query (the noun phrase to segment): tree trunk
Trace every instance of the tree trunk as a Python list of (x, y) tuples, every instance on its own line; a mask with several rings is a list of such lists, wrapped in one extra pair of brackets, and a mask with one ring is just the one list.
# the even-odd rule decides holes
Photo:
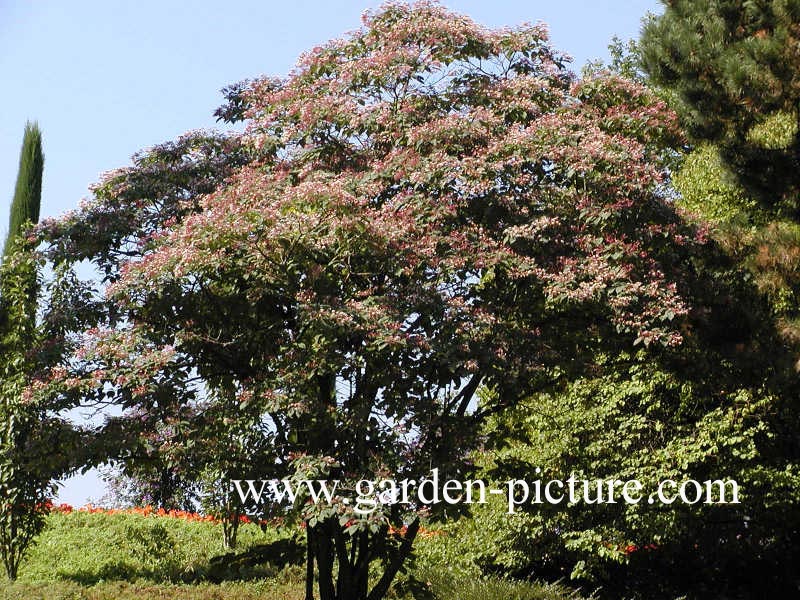
[[(316, 554), (319, 580), (318, 584), (320, 597), (320, 600), (340, 600), (336, 593), (333, 575), (333, 568), (335, 548), (331, 542), (331, 536), (329, 531), (322, 531), (315, 532), (316, 544)], [(319, 527), (324, 530), (324, 525)]]
[[(368, 591), (369, 577), (369, 566), (376, 552), (370, 546), (370, 534), (364, 532), (353, 538), (348, 553), (347, 538), (335, 520), (318, 524), (316, 528), (307, 527), (307, 536), (308, 544), (306, 570), (306, 591), (305, 600), (314, 600), (313, 590), (314, 566), (315, 561), (318, 569), (318, 587), (320, 600), (382, 600), (388, 592), (391, 584), (410, 553), (420, 526), (418, 517), (408, 527), (396, 555), (386, 567), (382, 576), (370, 592)], [(339, 567), (334, 577), (334, 566)]]
[(223, 545), (226, 550), (235, 550), (237, 543), (238, 529), (241, 513), (236, 509), (231, 515), (230, 511), (222, 520), (223, 530)]
[(419, 518), (415, 518), (408, 527), (400, 547), (398, 553), (386, 568), (381, 578), (368, 595), (366, 600), (382, 600), (388, 592), (389, 588), (397, 573), (408, 556), (410, 554), (414, 540), (418, 532), (420, 525)]
[(314, 551), (313, 544), (314, 542), (312, 529), (306, 520), (307, 547), (306, 556), (306, 581), (305, 600), (314, 600), (313, 586), (314, 582)]

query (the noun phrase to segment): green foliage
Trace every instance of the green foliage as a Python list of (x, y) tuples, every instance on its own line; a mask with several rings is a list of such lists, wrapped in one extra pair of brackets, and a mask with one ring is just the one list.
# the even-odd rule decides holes
[(673, 184), (680, 194), (679, 205), (693, 215), (699, 223), (708, 223), (719, 226), (730, 226), (747, 227), (758, 210), (758, 203), (752, 200), (730, 174), (723, 164), (715, 146), (708, 144), (700, 144), (684, 160), (681, 168), (673, 177)]
[(44, 504), (52, 489), (50, 481), (52, 470), (45, 457), (48, 450), (46, 436), (48, 427), (51, 423), (44, 410), (33, 401), (26, 389), (31, 374), (38, 365), (33, 352), (40, 339), (36, 321), (37, 299), (40, 285), (38, 272), (39, 262), (26, 241), (20, 238), (26, 226), (37, 222), (40, 213), (42, 175), (44, 162), (38, 125), (28, 122), (25, 127), (15, 191), (10, 210), (9, 229), (0, 266), (0, 553), (7, 576), (12, 580), (16, 578), (20, 563), (33, 539), (42, 528), (44, 520)]
[(15, 250), (7, 254), (0, 268), (0, 312), (5, 320), (0, 331), (0, 553), (8, 578), (16, 579), (19, 566), (30, 544), (44, 525), (44, 503), (52, 491), (52, 466), (48, 464), (47, 430), (50, 423), (44, 410), (24, 392), (35, 363), (30, 354), (37, 341), (37, 331), (35, 325), (36, 291), (38, 286), (37, 261), (30, 252), (19, 248), (18, 239), (11, 243)]
[(747, 131), (747, 141), (759, 147), (769, 150), (776, 150), (785, 149), (791, 146), (798, 134), (798, 117), (796, 112), (777, 112), (770, 115)]
[(153, 578), (170, 581), (175, 579), (180, 565), (184, 561), (182, 549), (171, 535), (164, 523), (156, 520), (128, 523), (125, 528), (123, 549), (128, 551), (131, 556), (149, 572), (153, 574)]
[[(793, 344), (800, 342), (800, 246), (800, 224), (793, 220), (780, 220), (764, 210), (730, 174), (722, 162), (715, 146), (701, 143), (685, 159), (681, 167), (673, 177), (673, 184), (679, 194), (676, 204), (686, 211), (690, 219), (708, 230), (713, 239), (735, 260), (749, 271), (749, 275), (760, 291), (769, 298), (773, 314), (786, 342)], [(781, 135), (779, 123), (773, 123), (761, 131), (768, 140)]]
[(632, 81), (646, 83), (646, 75), (642, 72), (639, 59), (640, 51), (638, 42), (634, 40), (624, 41), (617, 36), (613, 36), (611, 41), (608, 45), (608, 50), (611, 60), (607, 63), (601, 60), (594, 60), (587, 63), (582, 69), (583, 77), (590, 77), (604, 71), (609, 71)]
[[(680, 195), (676, 202), (742, 270), (741, 279), (751, 282), (765, 301), (759, 317), (751, 318), (751, 330), (774, 327), (773, 341), (761, 344), (757, 354), (778, 350), (784, 383), (757, 387), (743, 379), (725, 384), (730, 391), (738, 387), (749, 408), (761, 405), (749, 420), (739, 412), (724, 440), (737, 443), (750, 438), (751, 451), (727, 447), (716, 462), (745, 488), (751, 508), (733, 519), (740, 524), (746, 517), (748, 532), (731, 540), (724, 523), (695, 545), (676, 545), (630, 556), (626, 573), (633, 573), (632, 582), (647, 580), (645, 573), (670, 572), (672, 581), (662, 581), (666, 589), (682, 578), (694, 580), (694, 595), (726, 593), (708, 584), (715, 576), (728, 586), (754, 598), (769, 593), (779, 596), (796, 593), (796, 563), (797, 514), (788, 491), (797, 481), (796, 389), (789, 382), (796, 377), (798, 343), (800, 339), (799, 300), (800, 228), (798, 224), (798, 164), (800, 137), (798, 129), (797, 38), (800, 22), (800, 3), (793, 0), (770, 2), (739, 0), (668, 1), (663, 15), (646, 24), (641, 43), (644, 65), (653, 85), (662, 86), (674, 94), (673, 104), (696, 145), (672, 180)], [(681, 539), (703, 527), (684, 525), (684, 532), (665, 526)], [(719, 376), (731, 363), (721, 369), (707, 364), (708, 380)], [(711, 422), (698, 421), (698, 432), (714, 430)], [(763, 383), (772, 379), (765, 370)]]
[(663, 15), (646, 23), (641, 43), (643, 63), (653, 83), (674, 93), (674, 105), (697, 143), (673, 181), (681, 196), (679, 202), (701, 224), (710, 226), (711, 234), (731, 256), (748, 268), (760, 290), (770, 299), (785, 339), (792, 343), (800, 342), (800, 281), (796, 272), (800, 251), (798, 223), (800, 137), (798, 129), (798, 71), (797, 39), (800, 23), (800, 2), (790, 0), (779, 2), (756, 2), (737, 0), (670, 1)]
[[(476, 524), (465, 526), (482, 532), (483, 550), (473, 559), (486, 570), (554, 579), (565, 575), (602, 584), (610, 594), (648, 589), (651, 597), (670, 597), (670, 593), (696, 593), (713, 588), (712, 581), (721, 579), (733, 594), (748, 588), (751, 574), (758, 571), (759, 588), (784, 593), (795, 584), (787, 577), (798, 561), (793, 540), (799, 520), (794, 491), (800, 480), (797, 447), (791, 423), (797, 416), (796, 406), (782, 419), (773, 414), (786, 409), (788, 403), (756, 385), (749, 390), (744, 380), (736, 390), (735, 376), (717, 388), (687, 366), (659, 367), (653, 356), (624, 356), (598, 362), (598, 377), (571, 382), (562, 393), (539, 395), (497, 420), (491, 433), (499, 442), (499, 448), (483, 459), (488, 475), (500, 480), (516, 477), (531, 481), (569, 478), (640, 480), (646, 498), (662, 480), (735, 480), (740, 485), (742, 505), (665, 505), (643, 501), (635, 505), (534, 505), (509, 518), (498, 506), (481, 507), (475, 511)], [(660, 579), (660, 592), (645, 584), (651, 577)], [(745, 567), (749, 576), (739, 577)]]
[(646, 24), (641, 41), (643, 64), (654, 84), (673, 90), (679, 100), (675, 105), (694, 140), (711, 142), (717, 146), (725, 163), (748, 193), (776, 215), (798, 219), (798, 159), (800, 148), (797, 106), (800, 95), (798, 80), (800, 59), (796, 51), (800, 19), (800, 2), (793, 0), (773, 2), (746, 0), (679, 0), (666, 2), (664, 13)]
[(4, 255), (8, 255), (11, 250), (13, 241), (18, 237), (27, 224), (36, 224), (39, 218), (41, 202), (42, 177), (44, 164), (41, 142), (41, 133), (37, 124), (27, 122), (25, 128), (20, 156), (19, 167), (15, 189), (10, 211), (9, 227), (4, 249)]

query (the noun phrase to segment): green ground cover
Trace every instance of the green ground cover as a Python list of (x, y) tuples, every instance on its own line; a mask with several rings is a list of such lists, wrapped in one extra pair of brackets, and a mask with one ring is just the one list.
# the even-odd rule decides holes
[[(75, 511), (67, 514), (52, 512), (45, 529), (23, 563), (18, 581), (0, 583), (0, 598), (5, 600), (133, 600), (177, 599), (182, 600), (303, 600), (302, 536), (292, 529), (263, 528), (254, 524), (242, 525), (236, 553), (227, 553), (222, 546), (221, 526), (212, 522), (126, 513), (92, 513)], [(437, 565), (438, 559), (450, 555), (442, 550), (456, 542), (445, 535), (434, 535), (419, 540), (420, 556), (416, 569), (400, 581), (393, 598), (437, 600), (556, 600), (578, 599), (577, 595), (562, 586), (477, 578), (447, 557), (448, 566)]]

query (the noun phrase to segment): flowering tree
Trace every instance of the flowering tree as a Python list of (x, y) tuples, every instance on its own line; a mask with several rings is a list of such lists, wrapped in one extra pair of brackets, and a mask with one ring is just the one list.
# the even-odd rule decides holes
[[(132, 166), (106, 173), (101, 183), (93, 187), (94, 198), (56, 220), (46, 220), (39, 229), (46, 257), (64, 276), (54, 287), (63, 299), (60, 314), (73, 316), (72, 321), (59, 324), (78, 343), (87, 335), (115, 327), (131, 316), (103, 293), (106, 286), (119, 278), (121, 264), (144, 257), (162, 231), (197, 210), (196, 199), (216, 189), (233, 171), (256, 156), (248, 149), (243, 147), (237, 134), (194, 131), (135, 155)], [(220, 378), (202, 378), (182, 364), (174, 364), (169, 376), (161, 377), (157, 391), (148, 395), (149, 403), (143, 403), (135, 393), (85, 395), (80, 385), (63, 386), (60, 406), (84, 405), (100, 411), (112, 404), (123, 409), (121, 416), (109, 417), (86, 447), (86, 467), (109, 462), (119, 467), (108, 473), (113, 502), (153, 505), (167, 510), (193, 508), (197, 500), (222, 519), (225, 545), (233, 545), (241, 506), (228, 511), (229, 497), (219, 489), (209, 496), (204, 481), (233, 462), (238, 446), (236, 436), (220, 434), (223, 429), (230, 435), (233, 417), (251, 427), (254, 421), (241, 411), (234, 413), (215, 398), (228, 392)], [(94, 365), (80, 360), (53, 372), (56, 377), (69, 378), (72, 385), (91, 375)], [(89, 260), (100, 277), (79, 279), (75, 266)], [(129, 375), (120, 372), (114, 383), (124, 387)], [(241, 435), (259, 435), (262, 428), (256, 425)], [(248, 456), (256, 457), (259, 448), (249, 445)], [(155, 332), (150, 342), (155, 344), (164, 338)], [(221, 117), (227, 121), (236, 120), (236, 114)]]
[[(148, 178), (145, 165), (110, 175), (100, 187), (100, 201), (63, 220), (42, 225), (55, 257), (74, 244), (110, 265), (104, 326), (86, 332), (77, 359), (37, 389), (134, 407), (142, 418), (109, 424), (117, 440), (168, 418), (187, 429), (181, 410), (199, 400), (193, 380), (214, 391), (221, 425), (244, 426), (229, 414), (248, 415), (253, 428), (265, 425), (274, 458), (271, 475), (338, 479), (351, 494), (356, 480), (418, 478), (435, 466), (448, 478), (465, 474), (478, 427), (484, 418), (584, 367), (600, 346), (680, 344), (680, 325), (688, 309), (680, 293), (683, 265), (675, 248), (701, 243), (681, 234), (671, 208), (656, 194), (660, 175), (653, 159), (663, 141), (676, 135), (675, 117), (644, 88), (613, 76), (576, 82), (540, 25), (490, 31), (433, 3), (391, 4), (365, 15), (362, 29), (306, 53), (288, 78), (262, 79), (232, 91), (227, 117), (247, 116), (247, 131), (214, 162), (181, 149), (174, 164), (180, 185), (162, 168)], [(410, 553), (423, 514), (440, 510), (439, 505), (383, 503), (366, 515), (339, 495), (331, 503), (300, 499), (295, 507), (308, 532), (308, 599), (317, 572), (321, 600), (382, 598)], [(107, 250), (87, 247), (86, 230), (114, 223)], [(151, 186), (137, 205), (124, 203), (132, 180)], [(159, 203), (166, 180), (172, 215), (165, 219)], [(189, 171), (198, 165), (213, 166), (211, 181)], [(370, 581), (370, 564), (382, 560), (383, 573)], [(481, 385), (493, 390), (482, 404), (474, 396)], [(133, 211), (132, 226), (125, 232), (124, 211)]]

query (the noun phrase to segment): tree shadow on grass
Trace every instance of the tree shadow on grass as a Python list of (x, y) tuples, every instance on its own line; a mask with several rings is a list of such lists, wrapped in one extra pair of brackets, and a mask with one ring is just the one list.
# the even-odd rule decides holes
[(138, 568), (132, 564), (124, 561), (119, 562), (115, 561), (102, 564), (99, 569), (81, 569), (74, 571), (66, 571), (60, 570), (56, 572), (56, 578), (61, 580), (72, 581), (85, 586), (91, 586), (103, 581), (117, 580), (132, 581), (139, 579), (152, 579), (153, 575), (152, 570)]
[(305, 555), (305, 546), (296, 538), (284, 538), (270, 543), (255, 545), (242, 552), (231, 552), (211, 558), (208, 562), (185, 565), (175, 554), (171, 557), (157, 556), (150, 556), (155, 566), (150, 567), (123, 560), (108, 561), (93, 569), (60, 570), (55, 574), (58, 579), (75, 582), (85, 586), (91, 586), (104, 581), (127, 581), (132, 582), (145, 580), (157, 583), (198, 583), (203, 582), (220, 583), (224, 581), (250, 581), (277, 577), (282, 571), (303, 563)]
[(267, 544), (261, 544), (252, 546), (245, 551), (237, 553), (233, 552), (211, 558), (206, 568), (199, 571), (197, 575), (197, 580), (205, 580), (215, 583), (225, 581), (258, 579), (267, 576), (273, 576), (282, 569), (294, 565), (302, 565), (305, 555), (305, 546), (295, 538), (283, 538)]

